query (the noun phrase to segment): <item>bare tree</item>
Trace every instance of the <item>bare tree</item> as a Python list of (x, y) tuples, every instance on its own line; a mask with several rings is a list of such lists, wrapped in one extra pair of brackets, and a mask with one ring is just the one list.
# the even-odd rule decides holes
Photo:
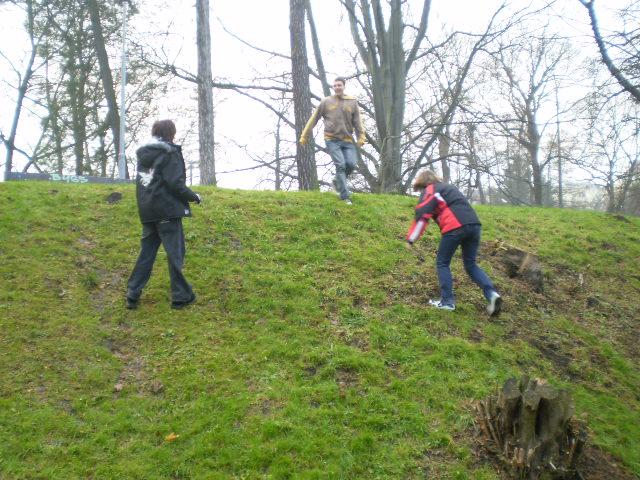
[[(305, 0), (290, 0), (290, 33), (294, 113), (296, 138), (299, 138), (312, 111), (310, 99), (309, 72), (306, 47), (305, 26)], [(315, 163), (313, 142), (305, 142), (304, 144), (296, 143), (296, 162), (298, 169), (299, 190), (318, 190), (317, 168)]]
[[(406, 174), (405, 185), (409, 185), (420, 168), (435, 163), (440, 163), (443, 179), (447, 182), (451, 182), (451, 161), (467, 159), (470, 163), (472, 156), (469, 152), (474, 149), (473, 142), (466, 127), (474, 124), (463, 121), (456, 125), (454, 118), (460, 110), (464, 116), (466, 110), (473, 109), (467, 83), (470, 76), (471, 83), (477, 82), (478, 74), (472, 72), (472, 65), (479, 53), (488, 45), (501, 29), (493, 32), (493, 18), (484, 33), (477, 36), (453, 33), (446, 36), (446, 40), (439, 45), (432, 46), (429, 50), (430, 55), (425, 55), (420, 59), (423, 79), (411, 89), (416, 91), (412, 96), (411, 103), (416, 104), (420, 115), (405, 126), (405, 132), (411, 132), (411, 137), (406, 146), (411, 162), (405, 162)], [(428, 92), (435, 99), (425, 105), (424, 92)], [(432, 150), (437, 142), (437, 152)], [(435, 158), (428, 159), (430, 155), (436, 154)]]
[[(34, 29), (43, 37), (37, 54), (45, 60), (46, 74), (34, 86), (35, 103), (48, 111), (43, 118), (43, 140), (38, 144), (42, 152), (47, 151), (55, 152), (57, 159), (56, 171), (65, 169), (64, 161), (71, 153), (75, 173), (81, 175), (107, 171), (106, 164), (109, 160), (107, 153), (113, 147), (107, 135), (113, 110), (110, 105), (105, 116), (104, 100), (106, 96), (103, 81), (113, 89), (113, 79), (104, 79), (110, 72), (105, 50), (101, 53), (103, 70), (98, 74), (95, 39), (107, 50), (109, 40), (114, 38), (119, 30), (119, 23), (114, 5), (107, 3), (93, 4), (100, 9), (93, 14), (94, 25), (87, 21), (90, 15), (88, 2), (76, 0), (63, 0), (51, 1), (37, 0), (38, 7), (34, 22)], [(55, 142), (55, 148), (50, 146), (48, 142)], [(111, 103), (117, 110), (113, 97)]]
[[(227, 142), (236, 148), (242, 151), (245, 158), (254, 163), (250, 166), (244, 166), (232, 170), (219, 172), (220, 175), (233, 173), (262, 170), (266, 173), (259, 182), (259, 185), (273, 186), (276, 190), (293, 190), (299, 188), (295, 151), (291, 154), (291, 149), (297, 139), (292, 135), (286, 135), (294, 130), (293, 124), (287, 119), (287, 115), (292, 109), (292, 101), (290, 91), (283, 89), (278, 96), (271, 95), (270, 107), (274, 109), (276, 113), (275, 133), (268, 130), (260, 133), (264, 140), (260, 145), (269, 145), (266, 149), (259, 151), (252, 149), (246, 144), (241, 144), (234, 138), (226, 138)], [(286, 86), (290, 80), (288, 72), (283, 74), (280, 81)], [(273, 145), (269, 142), (273, 139)]]
[[(34, 74), (38, 68), (36, 64), (37, 53), (43, 38), (43, 29), (40, 33), (36, 32), (35, 23), (38, 5), (32, 0), (26, 0), (23, 5), (26, 12), (26, 29), (29, 36), (30, 46), (30, 50), (23, 71), (19, 71), (16, 67), (12, 67), (18, 78), (17, 93), (11, 127), (7, 136), (0, 131), (0, 136), (6, 150), (5, 165), (5, 179), (7, 179), (13, 167), (13, 160), (14, 154), (18, 149), (16, 142), (18, 132), (19, 122), (27, 92), (29, 90)], [(7, 62), (11, 63), (9, 59), (0, 52), (0, 54)]]
[(390, 193), (402, 193), (402, 174), (401, 141), (404, 118), (407, 73), (418, 56), (420, 47), (426, 33), (431, 1), (423, 0), (420, 22), (416, 29), (413, 41), (409, 49), (405, 49), (405, 33), (407, 26), (403, 17), (402, 6), (404, 2), (400, 0), (389, 0), (390, 12), (388, 23), (385, 18), (380, 0), (360, 0), (356, 6), (356, 0), (341, 0), (348, 13), (352, 36), (358, 50), (360, 58), (366, 67), (370, 76), (372, 96), (380, 155), (379, 186), (381, 192)]
[[(33, 107), (29, 110), (42, 127), (42, 135), (30, 152), (24, 152), (30, 158), (27, 167), (35, 164), (49, 171), (64, 173), (72, 169), (76, 174), (115, 175), (114, 141), (119, 131), (117, 122), (113, 122), (112, 111), (118, 115), (114, 91), (118, 77), (111, 72), (108, 62), (109, 52), (120, 46), (120, 17), (116, 2), (95, 2), (99, 10), (91, 15), (89, 2), (78, 0), (28, 0), (34, 7), (33, 29), (41, 39), (36, 54), (42, 65), (32, 82), (30, 97)], [(127, 100), (130, 117), (130, 142), (139, 128), (139, 118), (148, 118), (152, 105), (149, 94), (162, 95), (164, 87), (156, 85), (156, 76), (142, 65), (133, 51), (129, 63), (129, 85)], [(97, 53), (96, 40), (105, 50)], [(17, 4), (26, 5), (25, 0), (16, 0)], [(112, 97), (105, 106), (106, 97)], [(111, 88), (112, 94), (105, 93)]]
[[(357, 77), (368, 97), (361, 102), (365, 116), (372, 119), (375, 124), (374, 133), (368, 136), (369, 148), (362, 151), (363, 158), (358, 167), (371, 192), (406, 192), (420, 169), (441, 161), (445, 175), (448, 176), (448, 167), (451, 130), (449, 126), (466, 94), (466, 82), (478, 57), (493, 42), (525, 17), (529, 11), (511, 15), (509, 19), (501, 20), (501, 14), (505, 9), (504, 5), (499, 6), (482, 32), (478, 34), (455, 32), (446, 35), (440, 43), (435, 44), (425, 37), (430, 2), (421, 4), (420, 24), (416, 25), (405, 23), (403, 9), (407, 8), (405, 2), (389, 2), (389, 26), (386, 28), (381, 2), (353, 1), (341, 0), (350, 15), (352, 33), (365, 69)], [(407, 40), (403, 36), (403, 32), (415, 32)], [(440, 149), (434, 153), (435, 145)]]
[[(587, 9), (594, 38), (603, 61), (611, 74), (622, 87), (626, 91), (638, 102), (640, 102), (640, 89), (638, 84), (640, 69), (637, 60), (640, 50), (640, 43), (638, 35), (639, 31), (637, 27), (630, 32), (620, 32), (619, 35), (623, 39), (624, 43), (623, 51), (627, 57), (623, 63), (631, 64), (632, 74), (631, 78), (624, 73), (614, 61), (611, 57), (601, 33), (599, 29), (597, 17), (595, 10), (595, 0), (579, 0), (582, 5)], [(635, 19), (637, 24), (638, 6), (640, 2), (634, 0), (628, 10), (635, 12)], [(632, 79), (636, 81), (635, 85), (632, 81)]]
[(211, 61), (211, 42), (209, 16), (209, 0), (196, 0), (198, 67), (197, 83), (198, 89), (199, 144), (200, 148), (200, 171), (201, 185), (216, 185), (215, 162), (214, 150), (215, 146), (214, 137), (213, 81)]
[(321, 83), (324, 97), (331, 96), (330, 86), (327, 80), (327, 76), (321, 52), (321, 50), (314, 19), (311, 6), (311, 0), (306, 0), (305, 6), (306, 10), (307, 18), (310, 29), (311, 36), (314, 54), (318, 71), (317, 72), (317, 76)]
[(540, 124), (538, 118), (539, 113), (543, 106), (549, 99), (560, 64), (566, 59), (568, 51), (566, 44), (553, 35), (547, 36), (542, 35), (536, 38), (527, 37), (525, 41), (503, 46), (495, 56), (493, 67), (502, 97), (507, 101), (510, 107), (508, 112), (500, 112), (490, 105), (486, 105), (487, 115), (494, 121), (499, 134), (516, 141), (527, 153), (528, 162), (531, 170), (533, 201), (534, 205), (543, 205), (544, 170), (553, 157), (541, 158), (540, 152), (542, 136), (547, 123)]
[[(43, 80), (39, 88), (39, 94), (47, 107), (47, 112), (42, 121), (43, 127), (43, 134), (48, 137), (43, 145), (41, 162), (48, 166), (49, 170), (62, 174), (65, 167), (65, 153), (66, 147), (64, 139), (66, 134), (67, 126), (61, 113), (61, 99), (64, 89), (63, 85), (64, 77), (54, 77), (50, 72), (50, 65), (52, 63), (48, 57), (45, 61), (45, 72)], [(37, 149), (32, 156), (35, 157), (38, 155)]]
[[(473, 180), (473, 187), (477, 189), (479, 196), (479, 200), (482, 205), (486, 204), (487, 202), (482, 182), (482, 170), (479, 165), (476, 144), (476, 139), (477, 125), (473, 123), (466, 125), (468, 137), (469, 152), (468, 157), (468, 163)], [(467, 196), (471, 197), (470, 192)], [(471, 186), (471, 180), (470, 183), (470, 188)]]
[(95, 58), (90, 53), (91, 40), (87, 23), (87, 6), (83, 1), (81, 5), (78, 0), (74, 0), (67, 5), (60, 5), (58, 11), (49, 11), (48, 16), (57, 18), (54, 22), (56, 39), (60, 43), (57, 52), (61, 66), (66, 78), (64, 84), (68, 110), (71, 120), (72, 149), (75, 162), (75, 175), (84, 175), (90, 172), (89, 159), (87, 155), (88, 149), (89, 134), (88, 129), (89, 111), (92, 107), (90, 99), (90, 93), (92, 89), (90, 82), (98, 80), (94, 77)]
[[(419, 95), (426, 82), (418, 82), (423, 70), (417, 69), (408, 82), (406, 71), (404, 83), (388, 90), (399, 94), (392, 99), (379, 94), (376, 85), (388, 85), (388, 78), (396, 78), (395, 50), (389, 46), (383, 55), (385, 60), (379, 70), (387, 75), (387, 80), (378, 79), (374, 81), (370, 72), (354, 75), (367, 92), (368, 98), (359, 103), (368, 120), (376, 122), (375, 134), (369, 135), (370, 149), (361, 150), (362, 155), (358, 162), (359, 174), (354, 180), (356, 191), (383, 192), (383, 178), (392, 178), (382, 173), (392, 171), (384, 166), (390, 143), (396, 142), (400, 148), (395, 158), (401, 159), (398, 177), (400, 182), (393, 191), (404, 192), (419, 168), (431, 163), (426, 157), (431, 146), (452, 119), (458, 104), (463, 97), (464, 84), (476, 56), (495, 38), (504, 31), (493, 24), (502, 7), (494, 15), (485, 32), (478, 35), (468, 35), (473, 41), (466, 57), (461, 55), (460, 62), (453, 67), (450, 81), (443, 93), (445, 101), (436, 100), (437, 106), (446, 105), (439, 117), (427, 127), (418, 128), (415, 136), (409, 134), (403, 117), (406, 92), (413, 90), (415, 95)], [(249, 85), (230, 82), (214, 82), (215, 88), (232, 90), (261, 104), (294, 130), (296, 112), (281, 111), (273, 105), (282, 93), (292, 94), (293, 103), (307, 101), (311, 98), (319, 99), (323, 96), (298, 92), (292, 76), (290, 81), (273, 81), (276, 77), (255, 78)], [(307, 19), (310, 28), (317, 73), (309, 69), (307, 60), (304, 70), (292, 68), (292, 74), (296, 76), (296, 71), (308, 81), (309, 71), (320, 80), (324, 94), (329, 93), (320, 44), (314, 24), (309, 2), (305, 0)], [(418, 51), (403, 50), (405, 58), (403, 69), (415, 64), (418, 59), (422, 65), (426, 58), (437, 58), (437, 51), (443, 45), (429, 45), (425, 50), (418, 46)], [(269, 55), (273, 58), (286, 59), (294, 63), (294, 57), (302, 51), (302, 27), (297, 27), (300, 32), (300, 41), (294, 41), (291, 57), (252, 45), (230, 33), (234, 37), (255, 50)], [(393, 110), (401, 120), (398, 138), (382, 140), (377, 124), (384, 125), (383, 131), (388, 131), (389, 119), (385, 114)], [(381, 27), (387, 43), (400, 47), (402, 39), (411, 34), (397, 36), (398, 19), (394, 18), (389, 27)], [(159, 60), (158, 66), (186, 80), (194, 81), (193, 75), (177, 66)], [(427, 119), (419, 112), (411, 111), (419, 122)], [(425, 29), (428, 11), (425, 5), (422, 25)], [(420, 44), (416, 26), (413, 41)], [(415, 27), (405, 24), (403, 28), (408, 32)], [(319, 184), (326, 185), (331, 184), (320, 179)], [(303, 18), (303, 14), (298, 11), (297, 18)], [(323, 147), (316, 144), (316, 149), (322, 151)], [(383, 106), (377, 111), (376, 102)], [(409, 124), (416, 125), (416, 120), (410, 120)], [(289, 157), (283, 152), (281, 158)], [(451, 41), (452, 35), (444, 43)], [(305, 119), (310, 114), (302, 114)], [(270, 168), (266, 161), (265, 168)], [(317, 168), (323, 167), (316, 163)]]
[(640, 181), (640, 142), (637, 135), (640, 130), (640, 114), (637, 103), (631, 103), (619, 97), (614, 96), (612, 89), (596, 90), (583, 101), (582, 114), (588, 119), (585, 126), (586, 134), (582, 143), (584, 147), (574, 161), (586, 172), (590, 175), (593, 183), (604, 188), (607, 198), (607, 212), (623, 212), (635, 187)]
[[(117, 157), (120, 147), (120, 114), (118, 108), (117, 100), (113, 78), (106, 49), (100, 11), (97, 0), (87, 0), (87, 6), (89, 11), (93, 35), (92, 36), (94, 47), (100, 69), (100, 75), (108, 108), (107, 121), (114, 139), (115, 157)], [(104, 166), (102, 175), (106, 174), (106, 162), (102, 162)], [(126, 178), (130, 178), (126, 169)]]

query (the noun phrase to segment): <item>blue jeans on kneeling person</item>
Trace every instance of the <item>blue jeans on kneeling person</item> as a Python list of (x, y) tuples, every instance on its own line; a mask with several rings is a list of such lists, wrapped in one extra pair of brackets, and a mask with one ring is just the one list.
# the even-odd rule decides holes
[(450, 268), (450, 262), (459, 245), (462, 251), (463, 264), (467, 273), (474, 282), (482, 289), (486, 299), (489, 300), (491, 294), (495, 289), (491, 281), (484, 271), (475, 263), (480, 242), (481, 230), (481, 224), (471, 224), (449, 231), (442, 235), (436, 259), (437, 273), (442, 295), (441, 303), (445, 305), (455, 305), (455, 298), (453, 292), (453, 281)]

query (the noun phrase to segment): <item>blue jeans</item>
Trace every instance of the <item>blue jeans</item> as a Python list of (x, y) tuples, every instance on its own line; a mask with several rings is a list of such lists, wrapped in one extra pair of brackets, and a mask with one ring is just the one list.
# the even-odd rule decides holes
[(326, 139), (326, 146), (329, 153), (336, 168), (335, 185), (341, 199), (345, 200), (350, 198), (350, 193), (347, 184), (347, 177), (354, 171), (356, 164), (356, 154), (355, 145), (351, 142), (340, 140), (330, 139)]
[(486, 299), (489, 300), (489, 296), (495, 289), (491, 281), (484, 271), (475, 263), (480, 242), (481, 230), (481, 225), (475, 224), (473, 225), (466, 225), (448, 232), (442, 235), (436, 261), (438, 277), (442, 295), (441, 300), (441, 304), (446, 304), (455, 305), (455, 298), (453, 294), (453, 282), (450, 267), (450, 263), (453, 256), (458, 247), (461, 246), (464, 266), (467, 273), (474, 282), (482, 289)]

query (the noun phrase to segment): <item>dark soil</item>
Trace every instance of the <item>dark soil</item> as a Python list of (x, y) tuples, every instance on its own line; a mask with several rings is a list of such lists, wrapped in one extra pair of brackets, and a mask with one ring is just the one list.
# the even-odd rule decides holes
[[(630, 473), (613, 457), (608, 453), (594, 446), (587, 443), (578, 463), (578, 475), (575, 480), (639, 480), (638, 477)], [(502, 480), (512, 480), (514, 478), (505, 467), (500, 458), (494, 453), (483, 443), (484, 439), (476, 432), (470, 430), (465, 433), (473, 437), (470, 443), (473, 447), (474, 463), (479, 466), (481, 465), (490, 464)]]

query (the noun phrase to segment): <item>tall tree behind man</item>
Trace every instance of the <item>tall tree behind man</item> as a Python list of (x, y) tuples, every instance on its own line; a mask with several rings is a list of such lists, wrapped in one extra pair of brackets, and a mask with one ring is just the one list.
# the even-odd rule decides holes
[(197, 80), (198, 90), (198, 103), (200, 162), (200, 184), (205, 185), (216, 185), (214, 142), (213, 84), (211, 58), (211, 41), (209, 17), (209, 0), (196, 0), (198, 68)]
[[(306, 47), (305, 28), (305, 0), (290, 0), (290, 27), (291, 49), (293, 96), (296, 138), (299, 138), (312, 111), (310, 99), (309, 71)], [(296, 163), (298, 171), (299, 190), (318, 190), (317, 169), (314, 154), (313, 142), (308, 142), (304, 144), (297, 144), (296, 155)]]

